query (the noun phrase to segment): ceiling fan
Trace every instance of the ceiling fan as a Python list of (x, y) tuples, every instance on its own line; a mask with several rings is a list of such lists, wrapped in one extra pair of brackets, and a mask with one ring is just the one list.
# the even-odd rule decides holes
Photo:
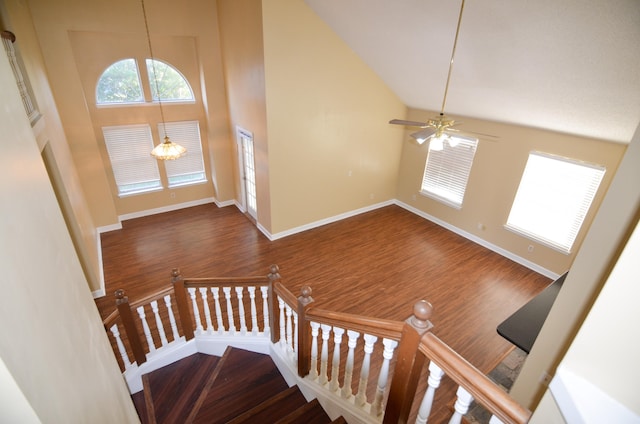
[[(427, 140), (431, 139), (430, 149), (435, 150), (442, 150), (444, 141), (448, 139), (451, 143), (449, 132), (459, 132), (459, 130), (452, 127), (462, 124), (446, 116), (444, 112), (450, 80), (453, 66), (457, 42), (464, 8), (465, 0), (462, 0), (457, 25), (452, 51), (440, 114), (437, 116), (424, 122), (393, 119), (388, 123), (392, 124), (423, 128), (420, 130), (409, 135), (422, 145)], [(487, 137), (498, 138), (487, 134), (475, 133), (467, 130), (466, 132)]]

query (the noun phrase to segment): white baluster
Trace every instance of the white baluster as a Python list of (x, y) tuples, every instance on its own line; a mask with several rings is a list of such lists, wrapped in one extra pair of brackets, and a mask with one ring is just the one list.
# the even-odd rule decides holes
[(141, 306), (136, 309), (140, 318), (143, 328), (144, 333), (146, 338), (150, 353), (156, 351), (156, 348), (145, 316), (144, 308), (145, 307)]
[(352, 395), (352, 378), (354, 366), (354, 352), (360, 333), (351, 330), (347, 330), (348, 342), (348, 349), (349, 347), (345, 368), (344, 382), (341, 394), (343, 398), (350, 399)]
[(124, 365), (125, 370), (132, 366), (123, 343), (121, 339), (119, 330), (117, 324), (114, 324), (110, 329), (111, 332), (116, 341), (117, 347)]
[(258, 331), (257, 316), (257, 311), (255, 297), (256, 287), (250, 285), (247, 289), (250, 297), (251, 319), (251, 331), (253, 335), (257, 335)]
[(218, 333), (222, 334), (225, 330), (222, 312), (221, 309), (219, 293), (219, 287), (211, 287), (211, 291), (213, 295), (214, 299), (216, 317), (218, 328)]
[(203, 331), (203, 326), (202, 326), (200, 314), (196, 298), (196, 289), (194, 288), (188, 288), (188, 292), (190, 296), (192, 303), (192, 305), (194, 316), (196, 323), (196, 334), (201, 334)]
[(384, 338), (382, 342), (384, 347), (383, 352), (383, 363), (380, 370), (374, 401), (371, 408), (371, 415), (376, 416), (381, 415), (384, 409), (383, 406), (383, 399), (385, 390), (388, 382), (389, 366), (390, 360), (392, 359), (394, 351), (398, 344), (397, 341)]
[(261, 286), (260, 289), (262, 297), (263, 303), (263, 331), (265, 336), (270, 335), (270, 321), (269, 314), (268, 291), (268, 286)]
[(199, 288), (199, 291), (201, 298), (205, 315), (205, 321), (207, 326), (206, 329), (207, 333), (211, 334), (214, 330), (213, 325), (211, 318), (210, 308), (208, 302), (207, 288)]
[(463, 416), (469, 411), (469, 407), (473, 400), (473, 397), (460, 385), (456, 393), (457, 399), (454, 405), (454, 409), (455, 411), (450, 420), (448, 424), (460, 424)]
[(342, 340), (342, 337), (345, 331), (344, 329), (336, 327), (333, 328), (334, 334), (334, 344), (332, 364), (330, 387), (329, 387), (332, 392), (338, 391), (339, 387), (339, 379), (340, 357), (340, 348)]
[(286, 325), (284, 316), (284, 312), (285, 304), (284, 300), (279, 297), (278, 296), (279, 316), (279, 330), (280, 337), (279, 342), (283, 350), (286, 351), (286, 331), (285, 329)]
[(504, 424), (501, 420), (494, 415), (492, 415), (489, 421), (489, 424)]
[(320, 364), (320, 371), (319, 380), (320, 384), (325, 385), (328, 381), (328, 341), (330, 337), (331, 325), (321, 324), (322, 338), (322, 342)]
[(231, 301), (231, 287), (223, 287), (223, 291), (225, 295), (226, 301), (227, 311), (228, 317), (227, 315), (229, 326), (229, 332), (232, 336), (236, 330), (234, 318), (233, 309)]
[(428, 386), (424, 397), (421, 403), (416, 421), (416, 424), (426, 424), (430, 414), (436, 389), (438, 388), (444, 375), (444, 371), (432, 361), (431, 361), (428, 368), (429, 369)]
[(236, 296), (237, 296), (240, 325), (240, 331), (242, 335), (246, 335), (247, 331), (245, 312), (244, 308), (243, 299), (243, 288), (244, 287), (240, 286), (235, 288)]
[(293, 338), (292, 315), (292, 310), (289, 305), (285, 305), (286, 317), (286, 329), (287, 351), (292, 354), (293, 351)]
[(310, 375), (311, 380), (316, 380), (318, 377), (317, 360), (318, 362), (318, 336), (319, 332), (320, 324), (315, 322), (310, 322), (312, 339), (311, 343)]
[(175, 318), (172, 308), (170, 295), (166, 295), (165, 297), (164, 295), (164, 300), (168, 313), (170, 324), (172, 331), (173, 339), (174, 341), (179, 339), (180, 338)]
[[(293, 322), (294, 326), (293, 330), (294, 338), (294, 350), (293, 348), (294, 353), (298, 353), (298, 315), (294, 310), (292, 314), (293, 316)], [(297, 355), (294, 355), (294, 359), (295, 359), (297, 363)]]
[(378, 337), (366, 334), (363, 336), (364, 340), (364, 356), (361, 368), (358, 390), (355, 401), (355, 405), (361, 407), (365, 405), (367, 400), (366, 397), (366, 392), (368, 381), (370, 365), (370, 356), (373, 351), (375, 342), (376, 342)]
[(157, 328), (160, 338), (162, 346), (164, 346), (168, 344), (163, 324), (161, 318), (159, 314), (158, 303), (157, 301), (151, 301), (150, 304), (154, 315)]

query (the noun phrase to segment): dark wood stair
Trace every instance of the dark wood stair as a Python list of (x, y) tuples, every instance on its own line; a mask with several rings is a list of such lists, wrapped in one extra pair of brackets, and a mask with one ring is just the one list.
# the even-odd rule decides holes
[(302, 424), (347, 423), (341, 416), (333, 422), (315, 399), (308, 403), (296, 385), (290, 388), (269, 356), (240, 349), (229, 347), (221, 358), (198, 353), (143, 376), (143, 391), (132, 396), (142, 424), (205, 423), (209, 424), (222, 423), (261, 423)]

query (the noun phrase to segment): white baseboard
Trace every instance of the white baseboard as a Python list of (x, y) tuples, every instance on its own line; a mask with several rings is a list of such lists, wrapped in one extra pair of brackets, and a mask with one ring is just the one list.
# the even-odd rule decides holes
[(97, 233), (100, 234), (108, 232), (122, 229), (122, 224), (120, 220), (118, 223), (105, 226), (101, 226), (96, 228)]
[(440, 226), (461, 236), (501, 255), (542, 275), (554, 280), (558, 278), (559, 274), (553, 272), (530, 261), (489, 242), (480, 238), (475, 235), (454, 226), (422, 211), (396, 199), (394, 203), (399, 206)]
[(129, 219), (133, 219), (162, 213), (186, 208), (196, 206), (212, 203), (218, 204), (215, 198), (211, 197), (188, 202), (181, 203), (157, 208), (145, 210), (122, 215), (118, 217), (121, 222)]
[(270, 234), (264, 230), (263, 232), (272, 241), (315, 228), (332, 223), (364, 213), (394, 204), (395, 200), (391, 200), (382, 202), (340, 214), (297, 227), (274, 234)]

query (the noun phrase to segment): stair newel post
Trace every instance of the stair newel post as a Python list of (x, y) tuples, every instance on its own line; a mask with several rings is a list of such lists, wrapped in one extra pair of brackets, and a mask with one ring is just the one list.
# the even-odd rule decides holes
[(280, 336), (277, 331), (279, 324), (275, 319), (278, 308), (278, 301), (273, 287), (275, 283), (280, 281), (279, 267), (274, 264), (270, 266), (270, 271), (267, 277), (269, 281), (268, 292), (269, 314), (270, 332), (271, 342), (275, 344)]
[(300, 377), (304, 377), (308, 375), (310, 371), (311, 351), (311, 328), (306, 318), (306, 312), (309, 307), (314, 301), (311, 295), (312, 291), (309, 286), (304, 286), (301, 291), (301, 296), (298, 297), (297, 307), (298, 325), (297, 329), (298, 345), (297, 353), (298, 369), (298, 373)]
[(384, 416), (383, 423), (406, 423), (411, 409), (421, 371), (425, 361), (425, 356), (418, 350), (422, 336), (433, 327), (429, 320), (433, 311), (433, 306), (424, 299), (416, 303), (413, 308), (413, 315), (405, 321), (399, 345), (397, 351), (397, 359)]
[(124, 290), (119, 289), (115, 291), (116, 305), (120, 317), (135, 360), (138, 366), (146, 362), (146, 357), (133, 317), (129, 303), (128, 298), (125, 294)]
[(174, 268), (171, 273), (172, 277), (172, 281), (178, 313), (185, 340), (191, 340), (194, 336), (193, 324), (189, 308), (189, 300), (188, 302), (184, 281), (178, 268)]

